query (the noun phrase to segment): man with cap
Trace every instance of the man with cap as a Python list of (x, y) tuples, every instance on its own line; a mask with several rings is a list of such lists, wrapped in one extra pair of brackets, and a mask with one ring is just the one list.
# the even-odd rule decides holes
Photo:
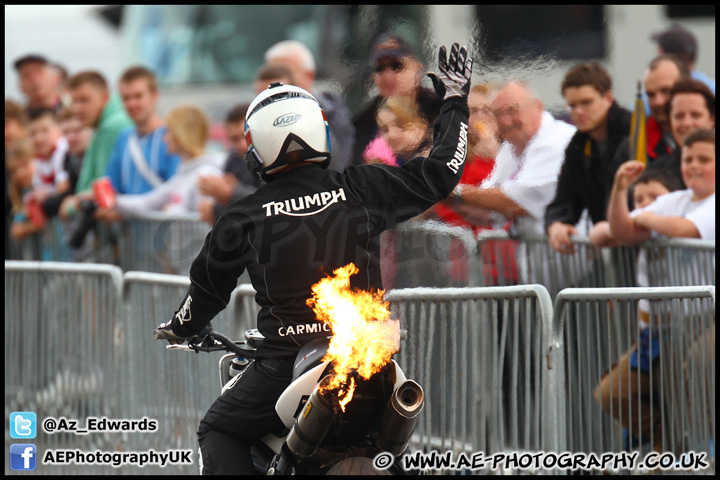
[(27, 113), (31, 114), (40, 110), (49, 109), (59, 112), (63, 107), (61, 99), (59, 77), (53, 70), (46, 58), (38, 54), (28, 54), (16, 60), (14, 63), (15, 68), (18, 73), (20, 90), (27, 99)]
[(414, 98), (418, 104), (421, 113), (427, 120), (429, 124), (433, 123), (439, 111), (440, 103), (433, 91), (420, 85), (423, 67), (422, 63), (417, 59), (412, 48), (407, 41), (397, 35), (387, 34), (379, 38), (373, 48), (370, 60), (373, 70), (372, 77), (374, 84), (378, 90), (378, 95), (367, 104), (352, 120), (355, 127), (355, 143), (353, 153), (353, 164), (363, 164), (363, 152), (378, 133), (376, 115), (379, 106), (385, 98), (392, 97), (408, 96)]
[(673, 54), (681, 58), (687, 65), (691, 73), (691, 77), (704, 83), (709, 87), (713, 94), (715, 94), (715, 80), (711, 78), (706, 74), (695, 69), (695, 64), (697, 59), (698, 49), (697, 41), (693, 33), (686, 29), (678, 25), (674, 25), (673, 27), (663, 32), (656, 34), (651, 37), (658, 45), (658, 54)]

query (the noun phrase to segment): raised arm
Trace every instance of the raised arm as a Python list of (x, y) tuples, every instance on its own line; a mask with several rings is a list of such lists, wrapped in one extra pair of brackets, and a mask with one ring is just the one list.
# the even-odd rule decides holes
[(466, 48), (454, 43), (448, 59), (445, 47), (440, 48), (438, 65), (439, 74), (429, 73), (437, 93), (443, 100), (438, 118), (434, 126), (433, 146), (427, 157), (416, 157), (401, 167), (377, 164), (350, 167), (344, 171), (349, 183), (357, 195), (373, 208), (385, 212), (392, 212), (397, 222), (416, 216), (450, 195), (462, 176), (468, 149), (467, 141), (469, 112), (467, 104), (473, 61), (467, 57)]
[(631, 160), (622, 164), (617, 170), (610, 196), (607, 214), (611, 237), (621, 244), (634, 244), (646, 241), (651, 238), (651, 233), (649, 229), (638, 226), (630, 215), (628, 203), (628, 192), (631, 185), (641, 174), (645, 169), (645, 165), (635, 160)]

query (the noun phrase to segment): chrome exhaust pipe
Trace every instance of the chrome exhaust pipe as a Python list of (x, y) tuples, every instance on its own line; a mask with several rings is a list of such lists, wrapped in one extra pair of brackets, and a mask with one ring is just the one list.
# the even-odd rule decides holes
[(424, 403), (424, 393), (422, 387), (413, 380), (407, 380), (394, 391), (383, 415), (381, 426), (376, 439), (377, 446), (383, 451), (398, 456), (406, 450), (418, 419), (419, 414), (422, 410)]
[(326, 389), (331, 377), (329, 374), (317, 386), (298, 415), (292, 428), (286, 438), (286, 444), (292, 454), (301, 459), (306, 459), (312, 456), (317, 450), (320, 444), (324, 440), (335, 420), (339, 406), (336, 391)]

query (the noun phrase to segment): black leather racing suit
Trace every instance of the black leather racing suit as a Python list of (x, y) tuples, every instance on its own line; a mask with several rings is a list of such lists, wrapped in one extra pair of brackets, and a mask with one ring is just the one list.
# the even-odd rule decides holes
[[(466, 155), (468, 110), (466, 98), (452, 97), (443, 103), (435, 125), (433, 147), (428, 156), (415, 158), (401, 167), (382, 165), (350, 166), (342, 173), (312, 165), (298, 167), (280, 176), (228, 207), (208, 235), (201, 251), (190, 269), (191, 285), (172, 322), (172, 330), (177, 336), (190, 337), (205, 327), (218, 312), (225, 308), (241, 274), (247, 269), (256, 293), (256, 300), (260, 308), (256, 325), (265, 338), (258, 350), (255, 370), (242, 374), (244, 378), (218, 399), (201, 423), (199, 433), (205, 473), (247, 472), (247, 467), (234, 469), (230, 463), (248, 463), (239, 457), (237, 441), (247, 446), (281, 425), (274, 411), (275, 401), (290, 380), (292, 361), (303, 344), (329, 334), (326, 325), (319, 322), (306, 302), (312, 295), (311, 286), (338, 268), (353, 262), (361, 271), (351, 277), (351, 287), (365, 290), (382, 288), (379, 259), (379, 233), (421, 213), (450, 194), (462, 175)], [(276, 381), (274, 390), (268, 385)]]
[[(427, 158), (415, 158), (402, 167), (375, 164), (349, 167), (342, 173), (310, 165), (297, 168), (268, 183), (227, 208), (207, 237), (203, 247), (190, 270), (191, 284), (171, 327), (175, 334), (187, 337), (200, 331), (219, 312), (225, 308), (241, 274), (247, 269), (257, 295), (256, 300), (261, 309), (257, 321), (258, 328), (265, 337), (259, 357), (294, 356), (307, 341), (328, 334), (315, 326), (315, 315), (305, 301), (312, 296), (310, 287), (335, 269), (353, 262), (361, 272), (351, 277), (353, 287), (368, 289), (382, 288), (379, 264), (379, 233), (421, 213), (450, 194), (462, 175), (466, 147), (468, 114), (465, 100), (453, 96), (443, 103), (435, 128), (433, 148)], [(182, 308), (190, 297), (189, 310)]]

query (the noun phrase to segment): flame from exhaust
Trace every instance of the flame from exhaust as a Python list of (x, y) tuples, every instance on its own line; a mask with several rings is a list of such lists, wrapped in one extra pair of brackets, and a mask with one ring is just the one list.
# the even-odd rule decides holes
[(338, 395), (340, 399), (339, 404), (343, 412), (345, 411), (345, 407), (348, 402), (352, 399), (354, 391), (356, 386), (354, 377), (350, 377), (349, 386), (347, 386), (347, 391), (340, 390)]
[(313, 297), (307, 300), (307, 304), (312, 308), (319, 320), (329, 324), (333, 333), (328, 351), (323, 360), (329, 360), (333, 362), (335, 374), (325, 390), (337, 389), (341, 408), (345, 412), (345, 406), (352, 398), (355, 387), (354, 378), (348, 376), (355, 371), (361, 378), (368, 379), (390, 361), (392, 355), (398, 351), (400, 338), (399, 321), (390, 319), (388, 303), (383, 300), (384, 290), (374, 292), (350, 289), (350, 276), (359, 272), (355, 264), (351, 263), (333, 271), (334, 276), (328, 276), (312, 286)]

